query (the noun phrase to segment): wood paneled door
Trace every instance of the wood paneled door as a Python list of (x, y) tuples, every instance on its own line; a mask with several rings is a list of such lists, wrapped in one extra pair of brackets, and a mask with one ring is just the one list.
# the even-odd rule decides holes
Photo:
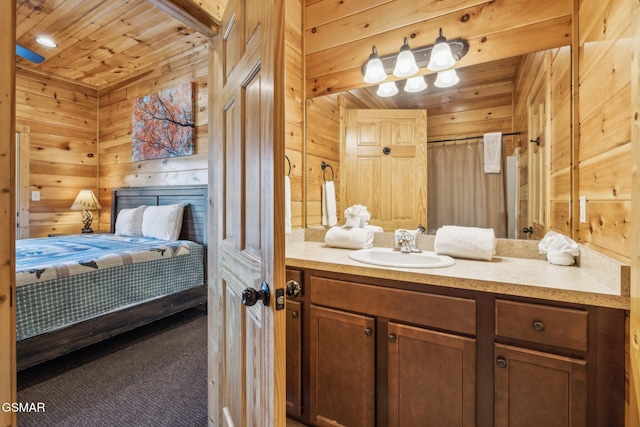
[(345, 208), (357, 204), (366, 205), (371, 215), (371, 224), (381, 226), (388, 232), (399, 228), (414, 229), (420, 224), (427, 228), (427, 122), (425, 110), (372, 110), (350, 109), (346, 111), (346, 135), (341, 148), (341, 165), (344, 172), (341, 188), (341, 200)]
[[(281, 172), (284, 167), (284, 74), (283, 70), (284, 28), (283, 1), (229, 0), (223, 15), (220, 36), (214, 37), (211, 55), (211, 115), (209, 161), (210, 224), (209, 329), (209, 424), (219, 426), (283, 426), (285, 422), (285, 351), (286, 341), (284, 298), (281, 309), (277, 309), (276, 287), (284, 292), (285, 278), (284, 253), (284, 183)], [(262, 291), (266, 282), (270, 290)]]

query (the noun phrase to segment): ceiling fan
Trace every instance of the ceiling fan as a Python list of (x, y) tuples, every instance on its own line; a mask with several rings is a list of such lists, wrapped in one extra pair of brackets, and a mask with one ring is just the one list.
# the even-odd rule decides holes
[(18, 44), (16, 44), (16, 54), (21, 57), (34, 63), (38, 64), (44, 61), (44, 57), (36, 53), (31, 50), (24, 47)]

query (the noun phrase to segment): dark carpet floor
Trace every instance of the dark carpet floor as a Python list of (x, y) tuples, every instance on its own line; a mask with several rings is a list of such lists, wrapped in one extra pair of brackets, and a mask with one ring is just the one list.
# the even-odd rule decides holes
[(18, 413), (18, 427), (56, 427), (149, 426), (158, 427), (207, 426), (207, 317), (203, 311), (192, 309), (151, 324), (18, 373), (18, 402), (44, 403), (45, 412)]

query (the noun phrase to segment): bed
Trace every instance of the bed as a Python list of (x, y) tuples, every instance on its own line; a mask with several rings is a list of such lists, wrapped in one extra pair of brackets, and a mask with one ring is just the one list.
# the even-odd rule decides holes
[[(17, 369), (21, 370), (192, 307), (204, 307), (207, 299), (206, 273), (207, 247), (207, 215), (208, 195), (207, 186), (170, 186), (113, 189), (110, 233), (28, 239), (16, 242), (16, 301)], [(169, 207), (182, 206), (182, 222), (168, 240), (160, 227), (147, 228), (149, 234), (160, 234), (151, 238), (147, 236), (114, 235), (118, 216), (122, 214), (118, 232), (123, 231), (122, 219), (130, 215), (141, 205), (152, 207), (158, 212), (166, 212)]]

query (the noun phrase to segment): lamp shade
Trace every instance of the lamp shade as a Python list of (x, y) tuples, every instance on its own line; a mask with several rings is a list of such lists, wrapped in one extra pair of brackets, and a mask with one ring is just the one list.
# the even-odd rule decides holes
[(430, 60), (427, 68), (433, 71), (441, 71), (449, 68), (455, 64), (455, 60), (451, 52), (451, 48), (442, 34), (442, 29), (440, 29), (440, 36), (436, 40), (435, 45), (432, 50)]
[(403, 45), (401, 48), (396, 60), (396, 64), (394, 69), (393, 74), (398, 77), (408, 77), (413, 75), (418, 72), (418, 67), (416, 63), (415, 58), (408, 44), (408, 40), (405, 36)]
[(435, 87), (444, 88), (452, 86), (458, 83), (460, 80), (456, 73), (455, 69), (446, 70), (438, 72), (436, 80), (434, 83)]
[(372, 53), (369, 57), (367, 64), (365, 66), (365, 74), (363, 80), (367, 83), (378, 83), (385, 80), (387, 77), (384, 67), (377, 53), (377, 48), (376, 50), (375, 44), (372, 48)]
[(102, 208), (98, 200), (92, 191), (87, 189), (85, 189), (80, 191), (72, 205), (70, 209), (73, 210), (98, 210)]
[(392, 81), (393, 82), (389, 82), (380, 84), (378, 89), (376, 93), (378, 96), (385, 97), (389, 97), (394, 95), (398, 93), (398, 89), (396, 83)]
[(407, 80), (403, 91), (411, 93), (419, 92), (426, 89), (427, 85), (425, 81), (424, 76), (415, 76), (408, 79)]

